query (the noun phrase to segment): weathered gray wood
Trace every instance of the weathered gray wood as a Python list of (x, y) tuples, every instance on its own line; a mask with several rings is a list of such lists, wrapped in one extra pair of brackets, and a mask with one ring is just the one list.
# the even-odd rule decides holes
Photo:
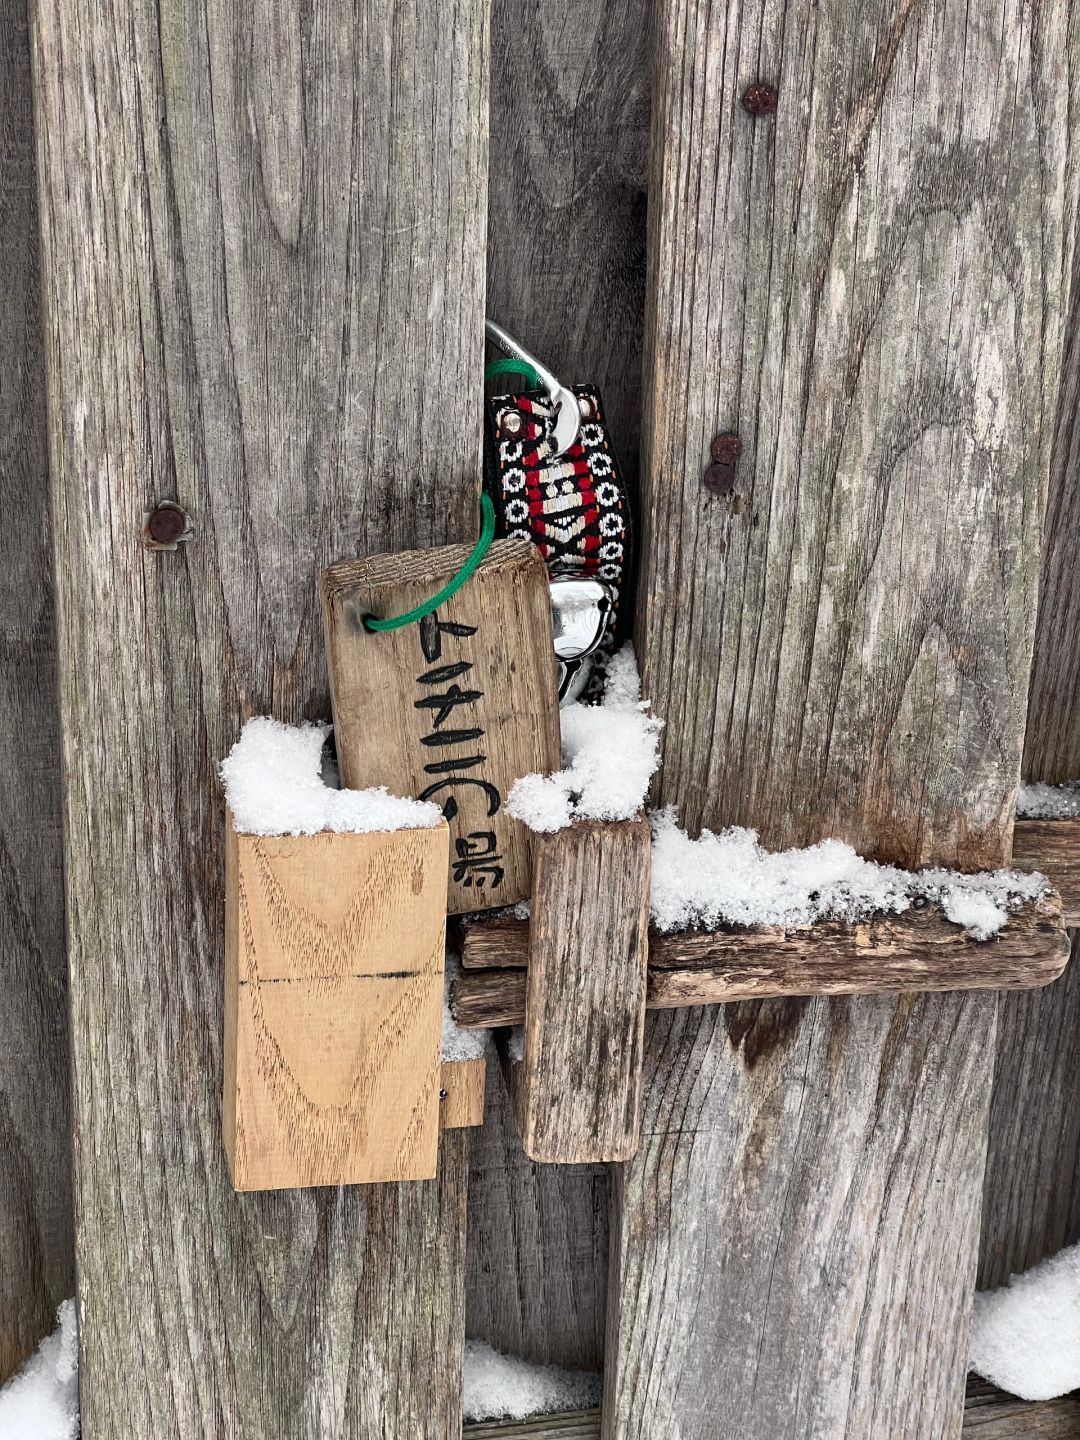
[[(1050, 1402), (1030, 1403), (1017, 1400), (973, 1377), (968, 1383), (962, 1434), (976, 1440), (1074, 1440), (1080, 1432), (1080, 1399), (1069, 1397)], [(538, 1417), (528, 1422), (488, 1422), (465, 1426), (465, 1440), (500, 1440), (504, 1437), (514, 1437), (518, 1440), (600, 1440), (600, 1410), (558, 1416)]]
[[(84, 1436), (232, 1440), (260, 1437), (451, 1437), (458, 1429), (464, 1286), (465, 1131), (445, 1134), (437, 1184), (235, 1197), (227, 1179), (220, 1125), (224, 822), (213, 766), (234, 741), (242, 714), (268, 710), (287, 720), (328, 713), (316, 590), (319, 569), (346, 554), (469, 539), (476, 525), (484, 275), (487, 13), (483, 0), (286, 8), (155, 4), (147, 0), (46, 0), (36, 7), (33, 40), (46, 309), (65, 792)], [(191, 511), (196, 538), (172, 555), (141, 546), (142, 513), (163, 494)]]
[(488, 269), (488, 311), (569, 383), (596, 383), (601, 390), (609, 427), (627, 482), (633, 487), (637, 473), (645, 274), (646, 162), (650, 113), (652, 8), (641, 0), (493, 0), (492, 31), (491, 168)]
[[(659, 799), (676, 804), (690, 827), (746, 821), (777, 846), (838, 834), (865, 853), (901, 861), (996, 865), (1008, 858), (1035, 610), (1040, 521), (1056, 402), (1063, 304), (1074, 244), (1075, 198), (1067, 118), (1076, 102), (1069, 9), (939, 3), (874, 11), (839, 0), (716, 7), (699, 0), (665, 0), (658, 17), (643, 467), (644, 570), (638, 634), (645, 690), (666, 722)], [(996, 1002), (974, 997), (775, 1004), (654, 1017), (646, 1062), (646, 1141), (618, 1184), (604, 1427), (605, 1437), (821, 1435), (943, 1437), (960, 1429)], [(712, 436), (734, 428), (744, 441), (733, 494), (717, 498), (701, 488)], [(777, 116), (752, 120), (738, 102), (756, 79), (779, 86)]]
[[(1074, 177), (1068, 127), (1070, 88), (1069, 8), (1063, 1), (1030, 14), (1001, 3), (970, 8), (956, 0), (877, 13), (842, 1), (715, 10), (688, 0), (669, 0), (660, 8), (645, 419), (642, 598), (638, 625), (644, 690), (662, 703), (663, 795), (678, 797), (686, 824), (750, 822), (771, 845), (842, 832), (862, 853), (908, 862), (998, 863), (1011, 831), (1037, 594), (1041, 514), (1050, 454), (1074, 225)], [(701, 487), (712, 435), (731, 428), (743, 437), (734, 498), (715, 499)], [(738, 98), (759, 74), (780, 85), (778, 116), (751, 121)]]
[(25, 0), (0, 1), (0, 377), (0, 775), (0, 1083), (0, 1384), (54, 1327), (56, 1308), (74, 1289), (71, 1201), (67, 1029), (58, 730), (53, 609), (49, 569), (48, 478), (29, 45)]
[(528, 972), (522, 1060), (510, 1069), (515, 1114), (526, 1154), (536, 1161), (562, 1164), (627, 1160), (636, 1153), (640, 1141), (642, 1052), (647, 974), (651, 836), (646, 818), (618, 822), (581, 821), (564, 830), (535, 838), (531, 920), (527, 926)]
[(1074, 938), (1073, 960), (1062, 978), (1046, 990), (1003, 998), (1000, 1003), (996, 1068), (990, 1113), (988, 1157), (983, 1200), (983, 1227), (978, 1279), (980, 1288), (993, 1288), (1080, 1237), (1080, 964), (1080, 938)]
[(1080, 925), (1080, 817), (1051, 820), (1018, 819), (1015, 824), (1012, 860), (1015, 868), (1038, 870), (1047, 875), (1061, 896), (1065, 924), (1074, 928)]
[[(645, 1079), (646, 1108), (642, 1151), (616, 1186), (603, 1434), (631, 1437), (745, 1435), (953, 1435), (958, 1427), (967, 1360), (964, 1296), (972, 1281), (987, 1102), (985, 1046), (994, 1029), (994, 999), (958, 996), (823, 1002), (793, 1001), (681, 1010), (648, 1017)], [(955, 1331), (963, 1332), (962, 1355), (955, 1355)]]
[[(1052, 894), (1012, 916), (990, 942), (974, 942), (968, 934), (932, 910), (874, 917), (862, 923), (820, 922), (801, 931), (770, 927), (743, 931), (650, 933), (646, 1004), (651, 1009), (774, 998), (942, 991), (1028, 989), (1049, 985), (1060, 976), (1069, 959), (1070, 947), (1058, 897)], [(510, 915), (466, 929), (466, 945), (500, 958), (490, 969), (466, 968), (455, 982), (451, 1001), (456, 1018), (465, 1026), (489, 1028), (525, 1023), (533, 973), (530, 923)], [(499, 939), (483, 936), (489, 927)]]
[[(999, 1035), (987, 1163), (979, 1284), (991, 1288), (1080, 1236), (1080, 1072), (1075, 1038), (1080, 1018), (1080, 978), (1072, 972), (1044, 995), (1003, 999), (999, 1016)], [(1080, 352), (1080, 269), (1074, 273), (1047, 510), (1042, 580), (1024, 757), (1024, 777), (1031, 781), (1080, 778)], [(1017, 821), (1015, 855), (1021, 858), (1025, 826), (1069, 823)], [(1074, 863), (1080, 865), (1080, 846), (1073, 847)]]
[[(637, 472), (641, 349), (644, 309), (646, 176), (651, 81), (650, 30), (653, 5), (640, 0), (493, 0), (488, 310), (568, 379), (598, 383), (624, 476), (632, 486)], [(557, 1175), (525, 1162), (510, 1121), (510, 1134), (473, 1135), (474, 1152), (491, 1152), (490, 1163), (473, 1164), (470, 1180), (468, 1331), (504, 1350), (546, 1360), (553, 1346), (565, 1364), (588, 1366), (599, 1363), (605, 1286), (607, 1222), (597, 1223), (598, 1196), (607, 1194), (607, 1173), (595, 1167), (562, 1167)], [(491, 1273), (489, 1257), (498, 1256), (501, 1272)], [(585, 1254), (586, 1237), (596, 1240), (595, 1252)]]
[(522, 1150), (504, 1081), (496, 1066), (489, 1066), (484, 1128), (471, 1133), (466, 1327), (471, 1337), (488, 1340), (497, 1335), (502, 1351), (535, 1361), (599, 1370), (603, 1361), (608, 1252), (609, 1167), (599, 1165), (547, 1166), (529, 1161)]

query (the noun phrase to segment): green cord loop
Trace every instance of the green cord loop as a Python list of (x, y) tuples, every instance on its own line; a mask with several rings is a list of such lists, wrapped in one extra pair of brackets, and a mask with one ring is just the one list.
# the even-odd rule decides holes
[(476, 571), (486, 554), (494, 537), (496, 525), (495, 509), (491, 498), (486, 491), (481, 494), (482, 524), (481, 534), (474, 549), (467, 560), (445, 586), (435, 595), (402, 615), (380, 619), (370, 615), (364, 616), (363, 625), (366, 630), (376, 633), (396, 630), (421, 620), (433, 613), (439, 606), (458, 592)]
[(532, 365), (525, 361), (514, 358), (500, 358), (487, 365), (484, 372), (485, 382), (506, 374), (517, 373), (525, 376), (529, 382), (530, 388), (538, 389), (542, 387), (542, 382), (538, 373)]

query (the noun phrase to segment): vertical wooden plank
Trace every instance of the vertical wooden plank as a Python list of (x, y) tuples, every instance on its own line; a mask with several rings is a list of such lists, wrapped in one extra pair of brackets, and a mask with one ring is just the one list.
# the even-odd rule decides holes
[[(213, 769), (253, 710), (290, 720), (328, 713), (316, 586), (319, 569), (346, 554), (469, 539), (475, 526), (479, 457), (486, 168), (487, 11), (483, 0), (285, 7), (143, 0), (48, 0), (35, 9), (33, 52), (46, 295), (46, 332), (64, 760), (84, 1434), (177, 1437), (451, 1437), (459, 1424), (466, 1132), (443, 1136), (438, 1182), (237, 1197), (228, 1183), (221, 1138), (224, 823)], [(174, 554), (150, 554), (141, 543), (142, 515), (160, 495), (177, 499), (193, 516), (195, 539)]]
[[(650, 120), (652, 4), (642, 0), (492, 0), (491, 147), (487, 292), (489, 312), (569, 379), (598, 383), (625, 479), (637, 485), (641, 355), (644, 314), (647, 140)], [(525, 1160), (498, 1076), (489, 1085), (489, 1114), (483, 1136), (474, 1135), (469, 1197), (470, 1223), (467, 1323), (469, 1333), (505, 1351), (538, 1360), (595, 1368), (601, 1361), (607, 1261), (607, 1171), (595, 1166), (543, 1168)]]
[(496, 1066), (488, 1066), (487, 1110), (482, 1130), (473, 1133), (470, 1151), (467, 1329), (470, 1336), (497, 1343), (503, 1351), (535, 1361), (596, 1370), (603, 1364), (609, 1228), (609, 1166), (548, 1166), (529, 1161), (521, 1145), (503, 1078)]
[(651, 836), (646, 818), (617, 822), (584, 821), (536, 840), (523, 1058), (511, 1071), (515, 1114), (527, 1156), (537, 1161), (562, 1164), (627, 1160), (638, 1151), (641, 1125), (642, 1052), (646, 994)]
[[(996, 1067), (990, 1118), (979, 1285), (989, 1289), (1080, 1237), (1080, 968), (1075, 940), (1073, 961), (1063, 977), (1051, 987), (1026, 996), (1001, 996)], [(1046, 516), (1042, 577), (1023, 764), (1025, 780), (1052, 782), (1080, 777), (1080, 271), (1074, 269)]]
[[(902, 863), (997, 864), (1008, 857), (1038, 576), (1039, 527), (1058, 383), (1062, 313), (1075, 229), (1075, 170), (1067, 125), (1077, 102), (1069, 8), (969, 7), (947, 0), (874, 12), (841, 1), (726, 7), (674, 0), (661, 6), (655, 107), (645, 414), (643, 587), (638, 638), (646, 691), (666, 721), (660, 794), (692, 826), (752, 822), (773, 845), (832, 835)], [(995, 1020), (992, 996), (765, 1004), (655, 1018), (647, 1046), (645, 1144), (618, 1182), (603, 1431), (607, 1437), (819, 1435), (941, 1437), (960, 1430)], [(700, 487), (712, 435), (737, 429), (744, 443), (732, 496), (712, 497)], [(739, 104), (747, 85), (762, 79), (779, 87), (777, 116), (752, 120)]]
[(66, 982), (54, 621), (50, 572), (47, 451), (29, 41), (25, 0), (0, 0), (0, 368), (0, 775), (0, 996), (0, 1375), (1, 1384), (54, 1326), (56, 1308), (74, 1289), (71, 1201)]

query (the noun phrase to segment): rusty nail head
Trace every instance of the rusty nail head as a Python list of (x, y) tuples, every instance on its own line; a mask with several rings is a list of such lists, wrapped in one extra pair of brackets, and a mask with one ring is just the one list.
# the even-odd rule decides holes
[(512, 409), (506, 411), (501, 415), (499, 423), (499, 431), (501, 436), (512, 439), (521, 435), (524, 428), (524, 421), (520, 413)]
[(749, 86), (742, 97), (742, 105), (746, 112), (754, 118), (773, 114), (777, 111), (778, 99), (778, 92), (776, 87), (767, 83), (759, 82)]
[(144, 518), (144, 537), (149, 548), (162, 549), (175, 549), (178, 544), (189, 539), (191, 532), (190, 520), (185, 510), (173, 501), (161, 501)]
[(738, 460), (742, 453), (743, 447), (740, 437), (736, 432), (722, 432), (714, 437), (710, 446), (710, 451), (713, 461), (720, 465), (726, 465), (733, 466)]
[(734, 466), (714, 463), (707, 468), (704, 476), (703, 483), (706, 489), (715, 495), (722, 496), (730, 494), (734, 490), (735, 479)]

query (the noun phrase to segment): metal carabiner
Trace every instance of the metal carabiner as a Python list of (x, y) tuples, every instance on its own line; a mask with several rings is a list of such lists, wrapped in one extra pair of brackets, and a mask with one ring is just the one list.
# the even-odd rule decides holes
[(581, 417), (577, 398), (569, 388), (561, 384), (555, 375), (494, 321), (485, 320), (485, 329), (488, 340), (511, 357), (523, 361), (535, 370), (556, 409), (556, 421), (554, 429), (555, 456), (561, 455), (573, 445), (580, 433)]

